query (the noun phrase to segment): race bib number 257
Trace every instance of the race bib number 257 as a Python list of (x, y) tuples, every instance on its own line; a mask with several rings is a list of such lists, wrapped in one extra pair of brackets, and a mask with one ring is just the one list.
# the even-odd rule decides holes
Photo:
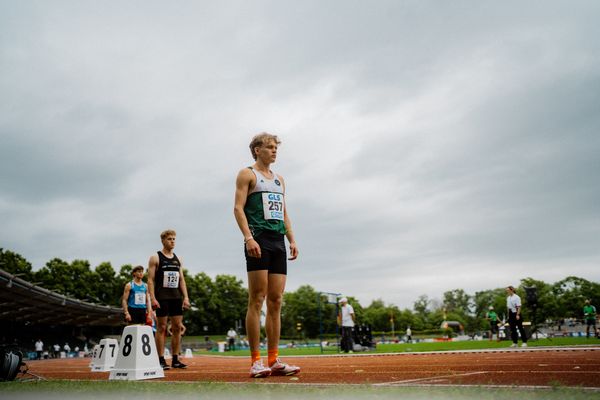
[(265, 220), (284, 220), (284, 195), (279, 193), (273, 193), (267, 192), (262, 194), (263, 205), (264, 215)]

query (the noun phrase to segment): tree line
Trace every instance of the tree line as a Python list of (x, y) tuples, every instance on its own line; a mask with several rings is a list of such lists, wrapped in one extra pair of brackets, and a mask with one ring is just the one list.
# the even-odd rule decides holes
[[(401, 309), (380, 299), (373, 300), (366, 308), (355, 298), (347, 295), (349, 302), (354, 308), (358, 323), (369, 325), (374, 333), (401, 334), (409, 325), (414, 333), (439, 333), (442, 321), (458, 321), (468, 334), (486, 330), (488, 325), (484, 318), (489, 306), (493, 306), (501, 318), (506, 311), (504, 287), (479, 291), (472, 296), (460, 288), (444, 292), (441, 299), (431, 299), (426, 295), (420, 295), (411, 308)], [(109, 262), (104, 262), (93, 268), (87, 260), (75, 260), (69, 263), (58, 258), (51, 259), (40, 270), (34, 271), (31, 264), (19, 254), (0, 248), (0, 268), (27, 281), (64, 295), (93, 303), (120, 307), (124, 285), (131, 280), (132, 265), (122, 265), (117, 273)], [(192, 275), (184, 271), (192, 308), (183, 316), (188, 335), (211, 335), (224, 334), (229, 328), (244, 324), (248, 292), (241, 280), (232, 275), (217, 275), (213, 279), (203, 272)], [(579, 277), (569, 276), (552, 284), (530, 278), (521, 279), (517, 292), (524, 301), (523, 313), (525, 318), (537, 324), (569, 318), (582, 319), (582, 308), (586, 298), (598, 305), (600, 301), (600, 284)], [(326, 297), (309, 285), (304, 285), (293, 291), (288, 291), (284, 295), (282, 310), (282, 336), (292, 339), (315, 338), (322, 332), (329, 335), (336, 332), (336, 305), (328, 303)], [(537, 303), (535, 310), (527, 301), (526, 288), (535, 288)]]

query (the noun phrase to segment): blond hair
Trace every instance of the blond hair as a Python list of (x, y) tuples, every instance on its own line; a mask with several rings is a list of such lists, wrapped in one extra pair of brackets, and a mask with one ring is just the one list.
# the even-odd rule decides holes
[(176, 232), (173, 230), (169, 229), (164, 231), (160, 234), (161, 241), (168, 237), (169, 236), (176, 236)]
[(251, 142), (249, 146), (253, 159), (256, 160), (257, 158), (256, 154), (254, 150), (256, 147), (260, 147), (268, 142), (273, 141), (278, 145), (282, 143), (276, 135), (275, 135), (264, 132), (258, 134), (253, 137)]

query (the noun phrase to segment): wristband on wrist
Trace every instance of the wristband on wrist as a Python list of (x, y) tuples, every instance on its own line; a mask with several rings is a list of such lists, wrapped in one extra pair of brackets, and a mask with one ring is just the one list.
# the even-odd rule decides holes
[(249, 242), (247, 241), (254, 240), (253, 236), (247, 236), (249, 237), (245, 237), (244, 240), (244, 244), (246, 244)]

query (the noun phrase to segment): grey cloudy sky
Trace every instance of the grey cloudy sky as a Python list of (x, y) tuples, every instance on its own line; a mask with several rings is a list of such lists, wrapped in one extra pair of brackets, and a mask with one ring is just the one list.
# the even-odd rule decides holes
[(274, 170), (286, 178), (289, 208), (300, 249), (300, 258), (289, 265), (289, 290), (308, 283), (316, 289), (356, 296), (365, 307), (375, 298), (409, 308), (421, 293), (438, 298), (445, 291), (463, 287), (468, 293), (513, 284), (528, 276), (552, 283), (569, 275), (600, 281), (600, 6), (597, 1), (542, 1), (520, 2), (466, 1), (221, 1), (217, 2), (109, 1), (0, 1), (0, 247), (21, 253), (38, 269), (53, 258), (90, 260), (92, 267), (109, 260), (117, 270), (124, 264), (144, 264), (160, 246), (159, 233), (168, 227), (178, 230), (178, 251), (191, 273), (232, 274), (246, 280), (241, 236), (233, 217), (234, 180), (239, 169), (253, 163), (247, 146), (252, 135), (264, 130), (278, 134), (283, 141)]

